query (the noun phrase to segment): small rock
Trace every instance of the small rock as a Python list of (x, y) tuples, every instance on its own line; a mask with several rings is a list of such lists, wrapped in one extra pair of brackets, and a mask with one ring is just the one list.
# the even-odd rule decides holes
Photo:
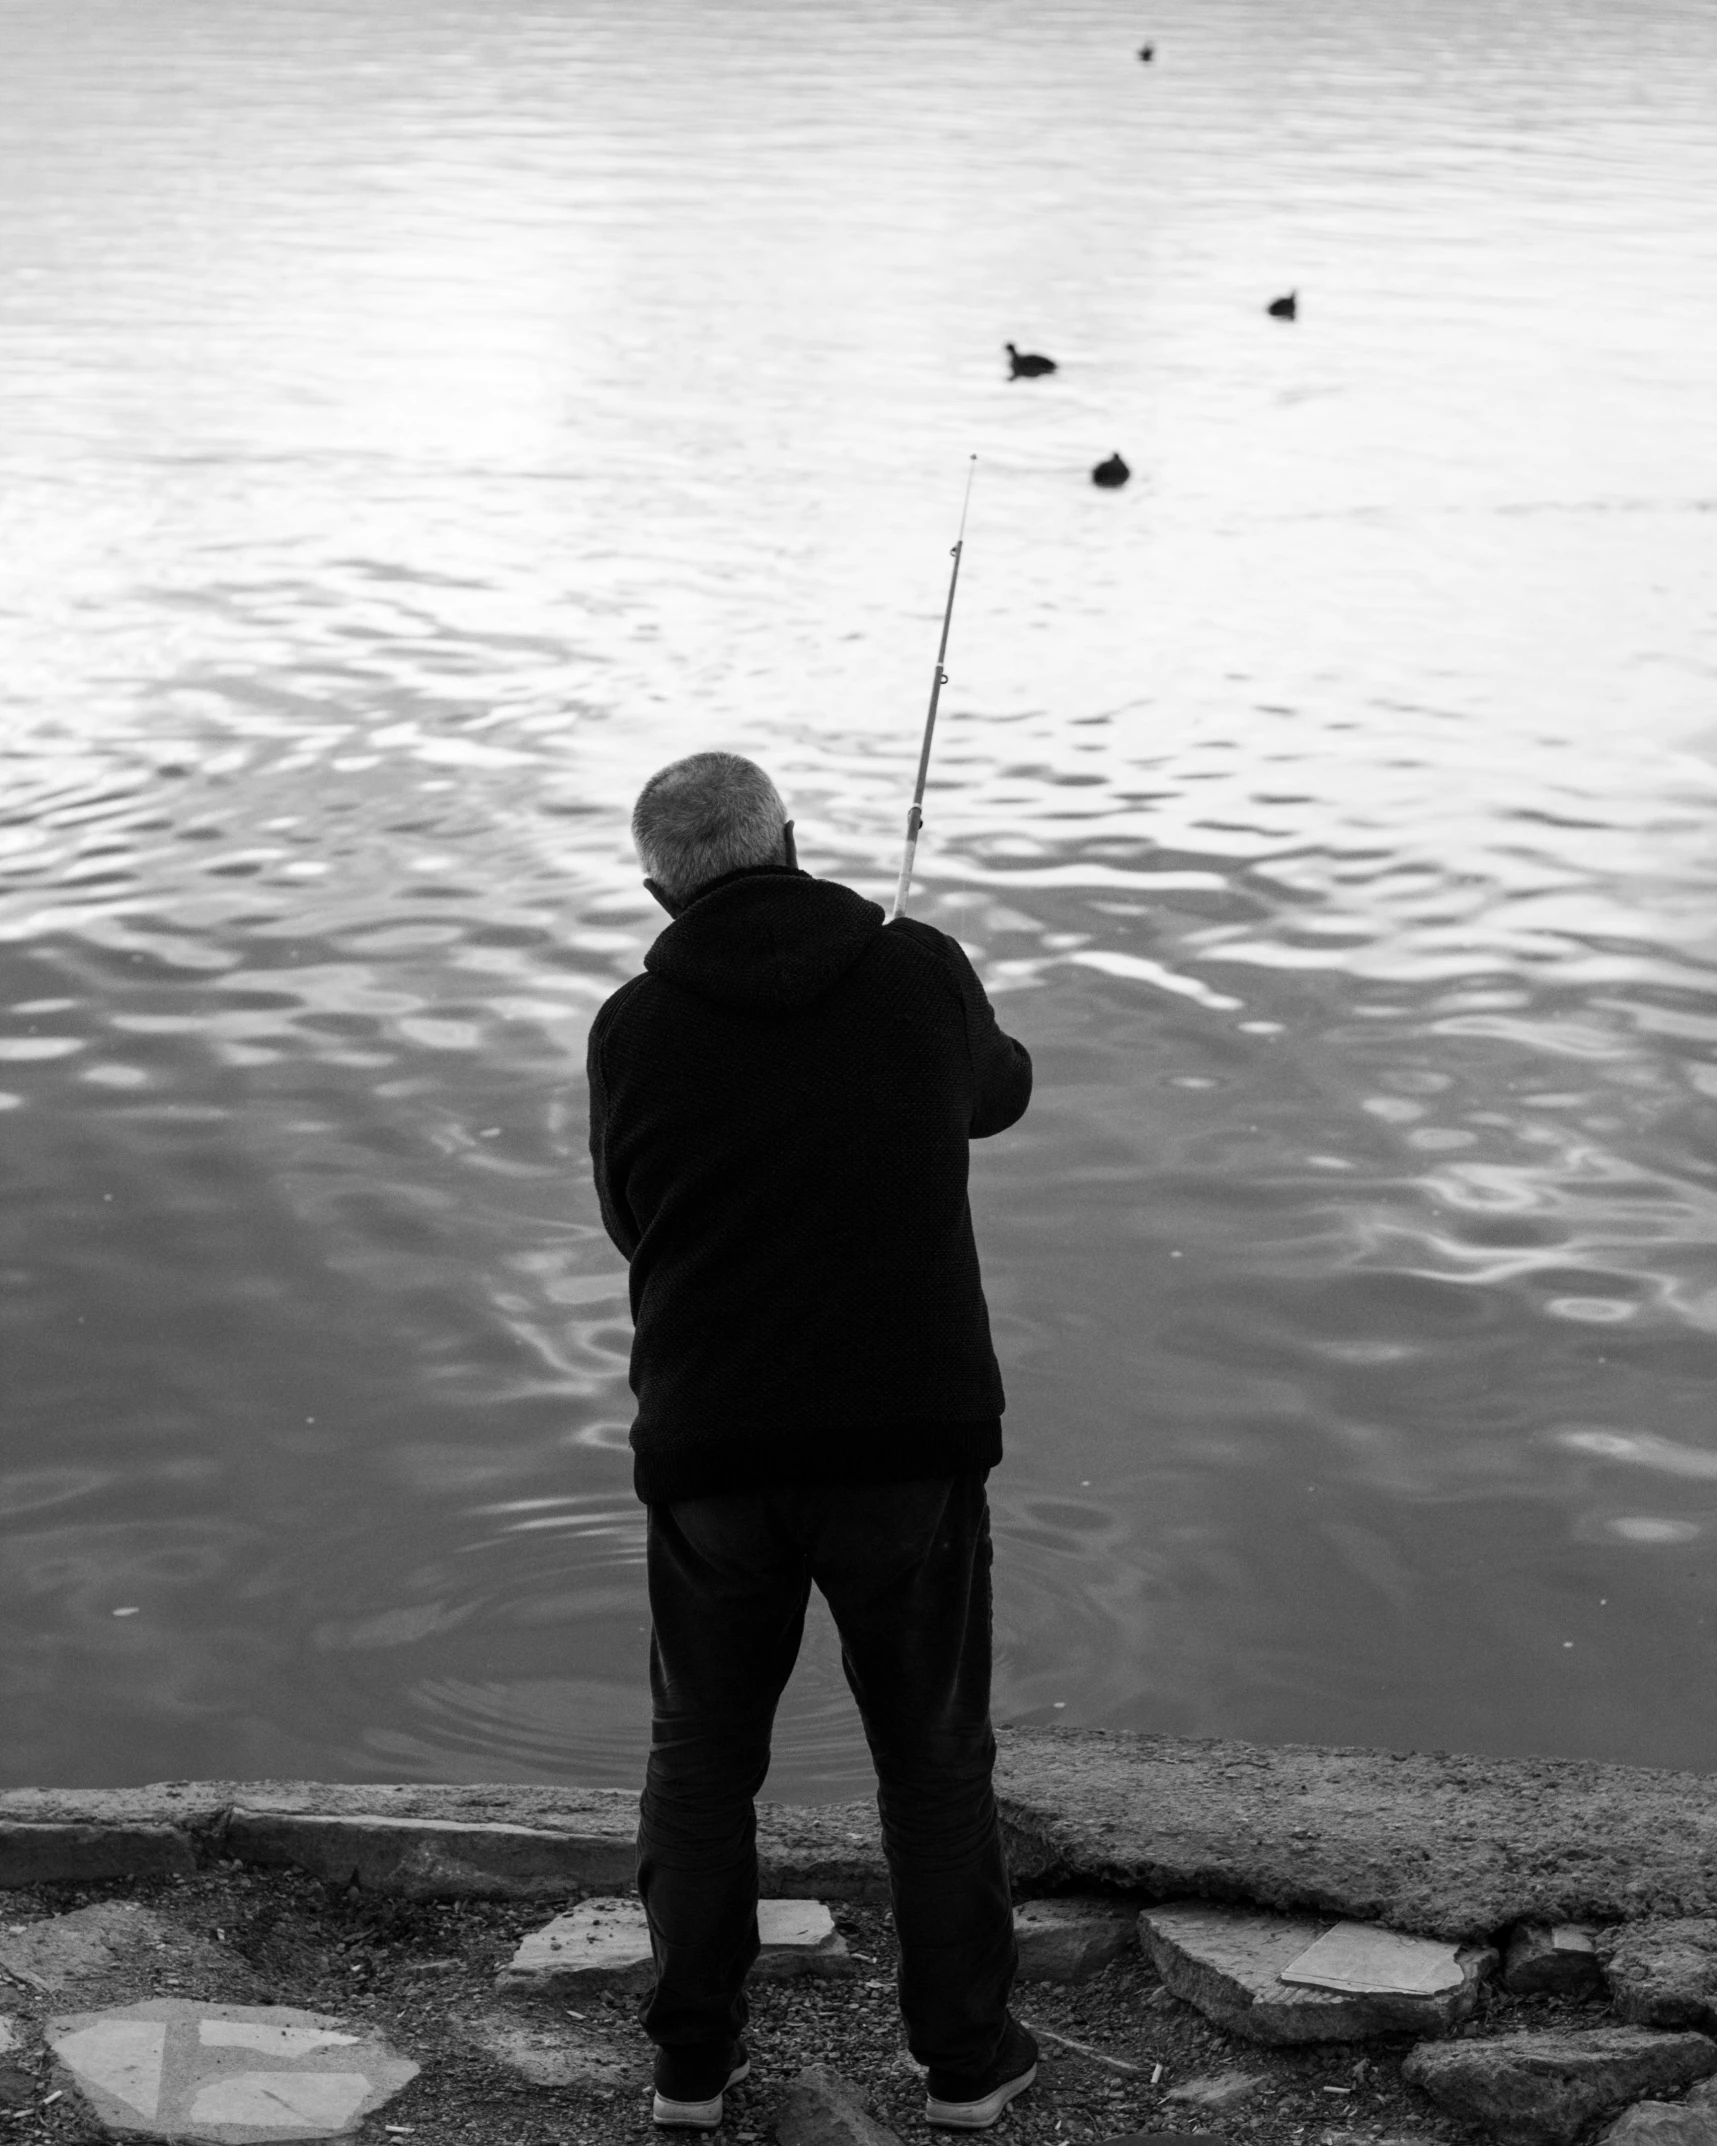
[(0, 2066), (0, 2109), (14, 2110), (26, 2107), (35, 2099), (36, 2092), (35, 2083), (28, 2073), (12, 2066)]
[(1250, 2097), (1266, 2083), (1262, 2076), (1239, 2069), (1230, 2069), (1214, 2075), (1189, 2080), (1169, 2090), (1164, 2098), (1169, 2102), (1186, 2104), (1202, 2110), (1217, 2112), (1234, 2107)]
[(1567, 1923), (1552, 1925), (1524, 1923), (1517, 1925), (1507, 1940), (1502, 1976), (1505, 1987), (1516, 1995), (1551, 1994), (1578, 1998), (1596, 1987), (1600, 1978), (1593, 1933), (1582, 1925)]
[(1697, 2086), (1679, 2104), (1649, 2099), (1632, 2104), (1600, 2138), (1597, 2146), (1717, 2146), (1717, 2082), (1709, 2081)]
[(802, 2070), (784, 2098), (774, 2123), (774, 2136), (781, 2146), (900, 2146), (897, 2135), (873, 2121), (861, 2091), (839, 2073), (824, 2065), (811, 2065)]
[(533, 2023), (510, 2016), (479, 2015), (467, 2024), (471, 2041), (483, 2054), (533, 2088), (563, 2088), (574, 2085), (618, 2086), (641, 2082), (647, 2071), (641, 2054), (634, 2057), (608, 2043), (555, 2023)]
[(1063, 1982), (1082, 1981), (1099, 1972), (1124, 1950), (1134, 1934), (1135, 1914), (1111, 1901), (1068, 1898), (1027, 1902), (1014, 1909), (1014, 1930), (1019, 1949), (1020, 1979)]
[(288, 2008), (207, 2005), (180, 1999), (161, 2000), (56, 2018), (47, 2025), (47, 2039), (70, 2082), (103, 2126), (116, 2131), (226, 2146), (239, 2139), (258, 2143), (343, 2136), (400, 2092), (419, 2071), (367, 2027)]
[(5, 2053), (21, 2047), (21, 2037), (15, 2021), (7, 2015), (0, 2013), (0, 2053)]
[(1341, 1991), (1285, 1983), (1280, 1976), (1332, 1927), (1332, 1920), (1282, 1916), (1196, 1901), (1182, 1901), (1144, 1911), (1138, 1921), (1145, 1950), (1171, 1994), (1192, 2003), (1217, 2025), (1248, 2040), (1275, 2045), (1312, 2041), (1360, 2039), (1395, 2032), (1443, 2033), (1473, 2012), (1480, 1982), (1497, 1958), (1489, 1948), (1466, 1948), (1455, 1955), (1463, 1979), (1458, 1987), (1432, 1995)]
[[(643, 1904), (633, 1897), (591, 1899), (526, 1936), (496, 1980), (496, 1989), (508, 1995), (552, 1994), (584, 1987), (643, 1990), (653, 1985), (655, 1969)], [(752, 1975), (773, 1980), (800, 1974), (835, 1976), (856, 1973), (856, 1966), (824, 1903), (805, 1900), (760, 1900), (757, 1919), (762, 1950)]]
[(1668, 2028), (1683, 2027), (1717, 2028), (1717, 1918), (1683, 1918), (1625, 1924), (1602, 1943), (1599, 1948), (1617, 2016), (1630, 2023)]
[(1424, 2090), (1442, 2108), (1464, 2120), (1507, 2132), (1511, 2140), (1569, 2142), (1591, 2123), (1644, 2096), (1678, 2090), (1717, 2071), (1717, 2045), (1698, 2033), (1661, 2033), (1634, 2027), (1600, 2027), (1587, 2030), (1513, 2034), (1494, 2039), (1420, 2044), (1405, 2059), (1401, 2076)]

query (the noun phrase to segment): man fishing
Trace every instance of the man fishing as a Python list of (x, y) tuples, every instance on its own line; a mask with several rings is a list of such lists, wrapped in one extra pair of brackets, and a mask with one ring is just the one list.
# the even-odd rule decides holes
[(705, 751), (660, 770), (638, 796), (631, 827), (648, 888), (673, 920), (596, 1018), (588, 1048), (592, 1159), (605, 1227), (630, 1264), (635, 1487), (647, 1507), (653, 1737), (641, 1807), (638, 1873), (658, 1974), (641, 2016), (656, 2049), (655, 2123), (707, 2131), (721, 2124), (724, 2089), (746, 2076), (744, 1980), (758, 1953), (754, 1798), (766, 1775), (775, 1707), (796, 1659), (812, 1582), (828, 1600), (875, 1765), (900, 1959), (899, 1996), (912, 2054), (928, 2068), (926, 2113), (932, 2125), (984, 2130), (1036, 2076), (1036, 2044), (1007, 2011), (1017, 1956), (992, 1783), (990, 1542), (985, 1477), (1001, 1457), (1002, 1386), (990, 1336), (968, 1201), (968, 1144), (1014, 1125), (1031, 1096), (1030, 1057), (1001, 1028), (956, 940), (798, 869), (791, 825), (773, 782), (748, 759)]

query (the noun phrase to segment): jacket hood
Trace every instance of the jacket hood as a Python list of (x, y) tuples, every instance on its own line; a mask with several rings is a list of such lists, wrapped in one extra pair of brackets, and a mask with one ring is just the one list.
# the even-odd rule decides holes
[(852, 967), (883, 928), (882, 908), (844, 886), (783, 867), (763, 867), (729, 875), (703, 892), (658, 937), (645, 955), (645, 970), (717, 1003), (741, 1011), (770, 1014), (795, 1012), (813, 1005)]

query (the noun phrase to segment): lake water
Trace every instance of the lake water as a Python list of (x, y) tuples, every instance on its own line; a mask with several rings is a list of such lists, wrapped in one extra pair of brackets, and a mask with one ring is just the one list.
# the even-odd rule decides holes
[[(997, 1477), (1001, 1719), (1717, 1766), (1707, 1686), (1717, 1611), (1717, 618), (1711, 598), (1717, 519), (1717, 13), (1693, 0), (1150, 0), (967, 1), (7, 0), (0, 8), (0, 1018), (4, 1439), (0, 1454), (0, 1781), (98, 1784), (176, 1775), (635, 1781), (646, 1736), (641, 1514), (628, 1487), (625, 1281), (587, 1184), (582, 1063), (588, 1021), (655, 933), (624, 835), (631, 795), (662, 760), (713, 743), (765, 760), (792, 802), (807, 864), (881, 896), (892, 881), (967, 455), (980, 457), (915, 909), (964, 939), (1039, 1071), (1028, 1119), (975, 1155), (975, 1206), (1011, 1404)], [(782, 1718), (773, 1794), (856, 1794), (869, 1772), (827, 1624), (816, 1624)], [(1060, 358), (1053, 380), (1007, 382), (1006, 339)], [(1109, 495), (1086, 472), (1118, 448), (1137, 474)]]

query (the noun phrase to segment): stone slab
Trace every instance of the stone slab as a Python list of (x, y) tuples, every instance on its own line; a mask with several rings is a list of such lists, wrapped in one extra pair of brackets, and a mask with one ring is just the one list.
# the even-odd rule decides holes
[(1099, 1972), (1131, 1945), (1135, 1935), (1136, 1911), (1114, 1901), (1075, 1897), (1032, 1901), (1016, 1906), (1013, 1917), (1021, 1980), (1080, 1982)]
[(266, 2142), (330, 2138), (347, 2134), (399, 2092), (419, 2071), (372, 2032), (322, 2015), (278, 2007), (223, 2006), (165, 1999), (54, 2018), (47, 2025), (47, 2040), (67, 2080), (101, 2123), (110, 2131), (225, 2146), (266, 2146)]
[(1347, 1747), (1266, 1746), (1097, 1731), (1015, 1729), (1001, 1732), (997, 1784), (1012, 1868), (1030, 1890), (1087, 1883), (1160, 1900), (1192, 1894), (1378, 1922), (1413, 1934), (1458, 1939), (1487, 1938), (1517, 1922), (1608, 1922), (1643, 1917), (1717, 1914), (1717, 1777), (1575, 1761), (1399, 1753)]
[(496, 1974), (495, 1988), (503, 1994), (553, 1996), (588, 1987), (643, 1991), (654, 1981), (654, 1963), (643, 1907), (637, 1900), (618, 1897), (588, 1900), (523, 1937), (509, 1962)]
[(1323, 1936), (1329, 1925), (1313, 1918), (1281, 1916), (1193, 1900), (1148, 1909), (1139, 1916), (1140, 1941), (1166, 1987), (1227, 2031), (1265, 2045), (1356, 2040), (1400, 2032), (1441, 2033), (1473, 2012), (1481, 1979), (1496, 1961), (1489, 1949), (1471, 1948), (1460, 1953), (1461, 1987), (1432, 1996), (1344, 1992), (1284, 1983), (1281, 1974)]
[(897, 2135), (874, 2120), (865, 2097), (853, 2083), (828, 2066), (814, 2065), (803, 2068), (783, 2098), (775, 2119), (774, 2136), (779, 2146), (901, 2146)]
[(1695, 2032), (1663, 2032), (1639, 2027), (1598, 2027), (1572, 2032), (1517, 2033), (1493, 2039), (1421, 2044), (1406, 2057), (1401, 2075), (1449, 2113), (1519, 2141), (1565, 2146), (1593, 2123), (1635, 2101), (1675, 2092), (1717, 2072), (1717, 2044)]
[[(643, 1905), (634, 1896), (591, 1899), (526, 1936), (496, 1979), (496, 1989), (507, 1995), (554, 1995), (584, 1987), (644, 1990), (654, 1981), (654, 1963)], [(757, 1910), (761, 1952), (751, 1974), (758, 1979), (780, 1979), (797, 1975), (840, 1976), (856, 1973), (856, 1965), (825, 1904), (810, 1900), (760, 1900)]]
[(1506, 1988), (1518, 1995), (1549, 1994), (1576, 1997), (1594, 1990), (1601, 1979), (1594, 1932), (1579, 1924), (1566, 1923), (1553, 1926), (1521, 1924), (1508, 1936), (1502, 1976)]
[(1698, 1917), (1643, 1921), (1607, 1934), (1598, 1949), (1617, 2016), (1630, 2023), (1668, 2028), (1696, 2027), (1709, 2032), (1717, 2031), (1717, 1918)]

